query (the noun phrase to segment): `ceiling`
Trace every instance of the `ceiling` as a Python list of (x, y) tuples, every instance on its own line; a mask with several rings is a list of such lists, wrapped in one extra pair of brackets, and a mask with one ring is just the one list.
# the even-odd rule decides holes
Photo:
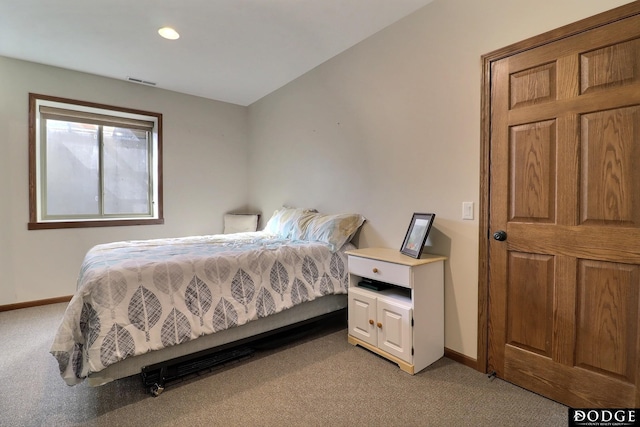
[[(327, 60), (432, 1), (428, 0), (100, 0), (0, 0), (0, 55), (125, 80), (133, 78), (154, 83), (160, 88), (246, 106), (279, 88)], [(162, 26), (173, 26), (180, 34), (180, 39), (173, 41), (161, 38), (156, 31)]]

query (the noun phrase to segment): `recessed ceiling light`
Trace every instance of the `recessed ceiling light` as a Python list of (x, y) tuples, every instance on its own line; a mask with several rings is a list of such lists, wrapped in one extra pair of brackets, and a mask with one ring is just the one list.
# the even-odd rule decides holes
[(159, 34), (164, 38), (171, 40), (175, 40), (179, 38), (180, 36), (178, 32), (174, 29), (170, 27), (163, 27), (158, 30)]

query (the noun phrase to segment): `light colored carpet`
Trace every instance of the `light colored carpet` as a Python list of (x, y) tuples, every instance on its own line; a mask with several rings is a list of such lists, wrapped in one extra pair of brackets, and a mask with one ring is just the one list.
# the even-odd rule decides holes
[(484, 374), (444, 358), (414, 376), (404, 373), (395, 365), (361, 348), (348, 345), (344, 328), (333, 328), (276, 349), (259, 352), (252, 358), (169, 385), (164, 393), (155, 398), (146, 393), (138, 376), (116, 381), (95, 389), (82, 384), (69, 388), (59, 376), (55, 359), (47, 353), (64, 310), (65, 303), (0, 313), (0, 426), (325, 426), (567, 426), (567, 407), (497, 379), (489, 380)]

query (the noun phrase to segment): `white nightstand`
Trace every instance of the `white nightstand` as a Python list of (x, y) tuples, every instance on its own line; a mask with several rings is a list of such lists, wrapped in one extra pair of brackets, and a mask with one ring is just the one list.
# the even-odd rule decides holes
[[(417, 373), (443, 356), (444, 352), (444, 262), (447, 257), (436, 255), (424, 255), (418, 260), (402, 254), (397, 250), (386, 248), (365, 248), (347, 251), (348, 261), (349, 281), (348, 302), (349, 343), (362, 346), (398, 364), (402, 370), (411, 374)], [(359, 285), (363, 280), (370, 279), (374, 281), (374, 290)]]

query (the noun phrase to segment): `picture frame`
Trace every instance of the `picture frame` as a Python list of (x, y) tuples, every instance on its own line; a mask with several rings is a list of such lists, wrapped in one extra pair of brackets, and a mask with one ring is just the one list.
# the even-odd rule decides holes
[(435, 218), (435, 213), (414, 213), (409, 226), (400, 250), (401, 253), (414, 258), (420, 258), (426, 241)]

